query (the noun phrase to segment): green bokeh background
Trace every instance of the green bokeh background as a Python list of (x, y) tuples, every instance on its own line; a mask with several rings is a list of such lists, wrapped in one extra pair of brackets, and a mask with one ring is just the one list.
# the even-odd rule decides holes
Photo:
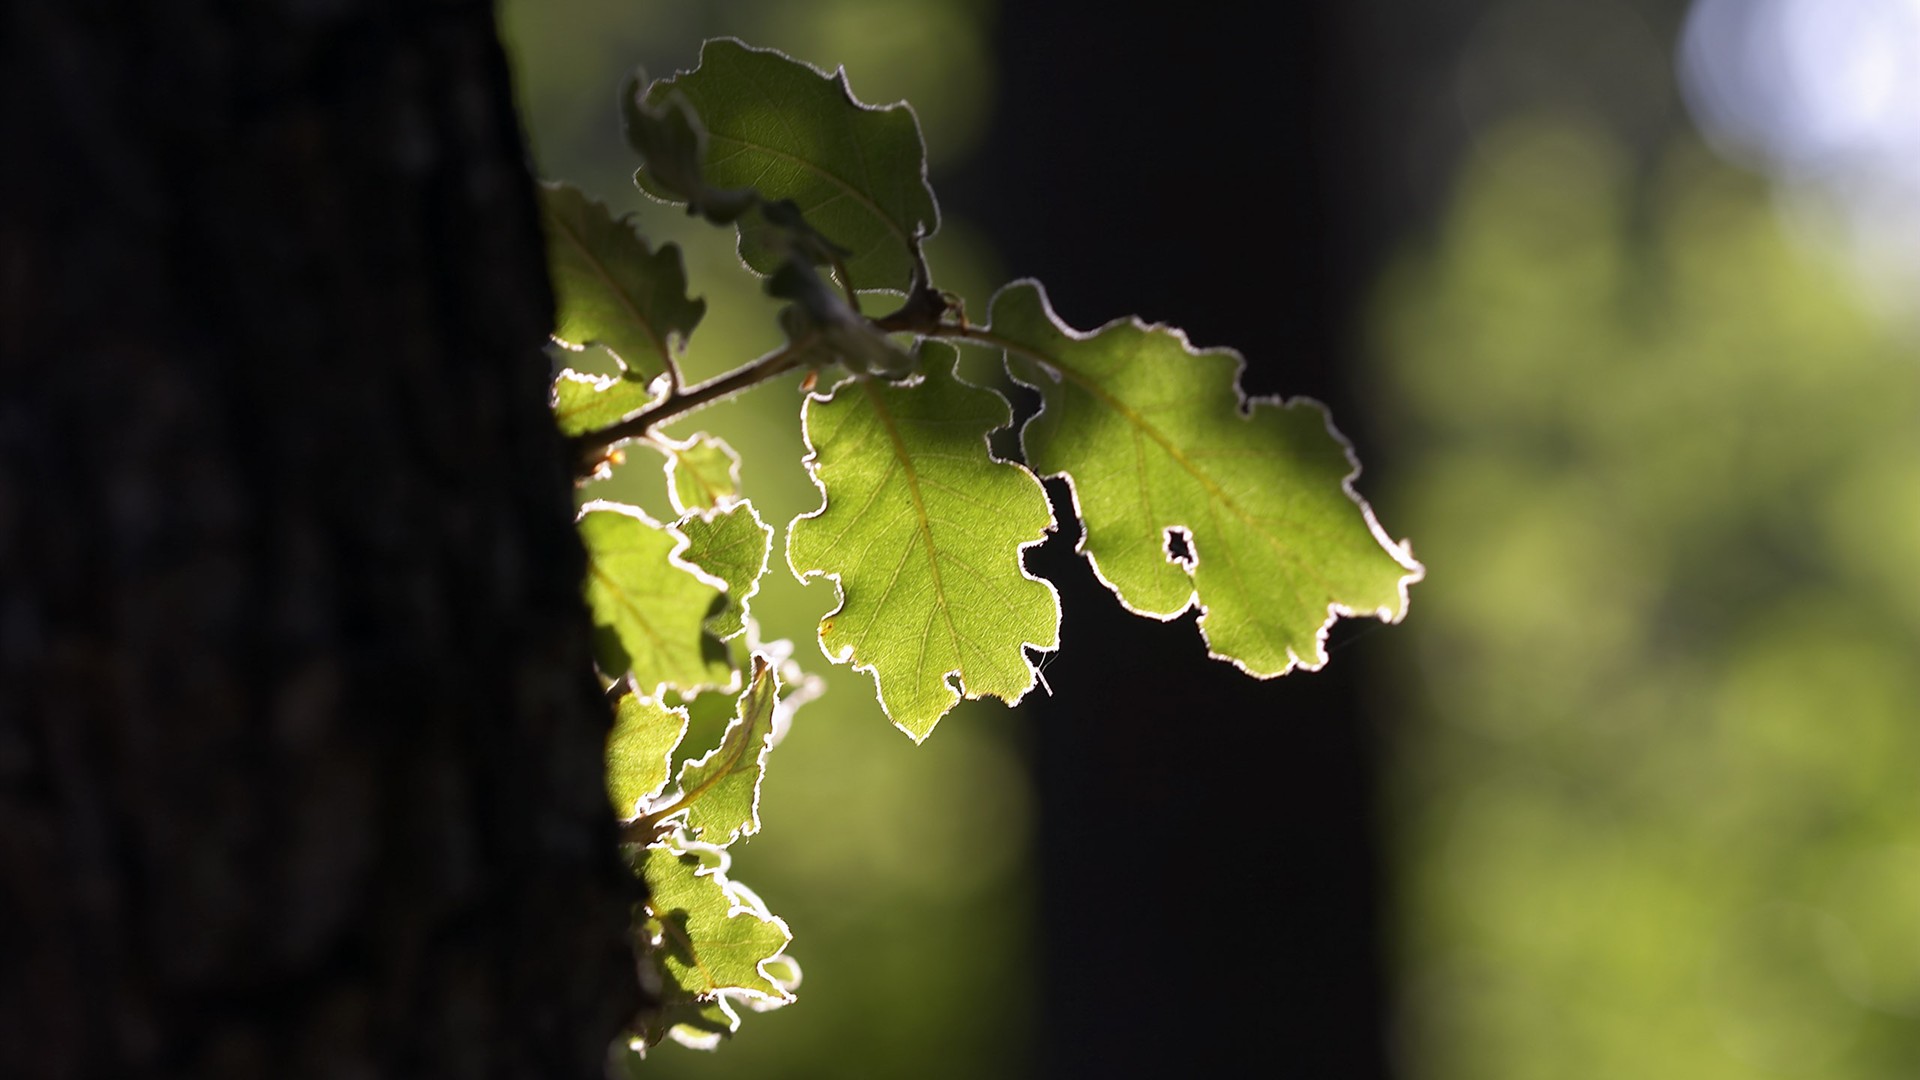
[(1682, 141), (1641, 172), (1601, 128), (1539, 116), (1491, 129), (1467, 162), (1443, 226), (1427, 250), (1409, 254), (1383, 288), (1375, 327), (1399, 488), (1382, 496), (1433, 572), (1418, 594), (1397, 683), (1381, 691), (1399, 732), (1391, 777), (1398, 875), (1404, 1072), (1418, 1078), (1897, 1078), (1917, 1075), (1920, 1005), (1920, 583), (1920, 356), (1899, 327), (1862, 306), (1846, 267), (1788, 238), (1764, 187)]

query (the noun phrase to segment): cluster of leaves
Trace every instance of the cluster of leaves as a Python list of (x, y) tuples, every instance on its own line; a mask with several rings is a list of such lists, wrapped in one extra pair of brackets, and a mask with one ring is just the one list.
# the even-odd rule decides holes
[[(1398, 620), (1421, 569), (1405, 546), (1390, 541), (1351, 486), (1358, 463), (1317, 402), (1246, 398), (1236, 353), (1192, 348), (1180, 331), (1124, 319), (1083, 334), (1059, 322), (1038, 283), (1017, 280), (993, 296), (985, 326), (969, 323), (959, 299), (935, 288), (920, 245), (939, 225), (918, 124), (909, 108), (862, 105), (845, 82), (776, 53), (721, 39), (707, 44), (696, 70), (623, 90), (623, 119), (644, 192), (737, 233), (741, 259), (781, 301), (782, 348), (704, 384), (684, 385), (675, 357), (706, 307), (689, 296), (680, 252), (648, 240), (577, 190), (549, 184), (543, 194), (563, 345), (603, 344), (621, 363), (612, 378), (562, 371), (555, 382), (555, 412), (586, 473), (610, 467), (623, 443), (643, 439), (663, 453), (675, 522), (655, 522), (635, 507), (590, 502), (579, 519), (591, 566), (585, 592), (600, 632), (600, 665), (619, 716), (609, 751), (609, 782), (636, 868), (651, 896), (635, 930), (643, 978), (661, 991), (662, 1011), (637, 1023), (636, 1051), (666, 1036), (704, 1046), (738, 1025), (737, 1004), (768, 1008), (788, 1001), (799, 971), (784, 954), (788, 929), (726, 871), (725, 847), (758, 830), (757, 788), (782, 721), (819, 683), (760, 641), (748, 605), (768, 564), (774, 532), (740, 495), (738, 460), (723, 442), (700, 433), (679, 442), (660, 434), (660, 425), (761, 381), (806, 369), (803, 426), (822, 506), (787, 526), (784, 550), (795, 576), (832, 578), (841, 602), (818, 626), (826, 658), (870, 675), (887, 717), (917, 742), (963, 697), (1019, 701), (1036, 683), (1038, 654), (1057, 648), (1060, 608), (1054, 587), (1026, 571), (1022, 554), (1056, 527), (1040, 477), (1065, 479), (1093, 569), (1130, 611), (1169, 620), (1196, 606), (1209, 652), (1260, 678), (1324, 664), (1326, 630), (1340, 614)], [(1021, 461), (996, 458), (987, 437), (1013, 421), (1007, 398), (956, 374), (957, 346), (991, 349), (1040, 405), (1020, 430)], [(878, 319), (861, 314), (860, 293), (898, 295), (898, 309)]]

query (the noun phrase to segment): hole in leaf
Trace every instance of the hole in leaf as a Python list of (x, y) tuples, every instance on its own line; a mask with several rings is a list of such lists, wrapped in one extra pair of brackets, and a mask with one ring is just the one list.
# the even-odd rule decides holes
[(1191, 532), (1183, 526), (1173, 526), (1165, 529), (1164, 546), (1168, 561), (1183, 566), (1190, 570), (1197, 564), (1197, 558), (1193, 550)]

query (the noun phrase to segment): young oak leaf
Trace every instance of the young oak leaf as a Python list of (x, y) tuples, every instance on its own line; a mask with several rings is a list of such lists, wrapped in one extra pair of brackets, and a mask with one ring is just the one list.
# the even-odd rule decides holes
[(738, 1030), (741, 1021), (738, 1013), (726, 995), (719, 995), (709, 1000), (691, 999), (662, 1002), (641, 1017), (624, 1045), (613, 1048), (614, 1057), (609, 1076), (631, 1080), (650, 1080), (654, 1073), (647, 1071), (645, 1060), (649, 1049), (668, 1039), (692, 1049), (711, 1051)]
[(714, 1050), (724, 1038), (739, 1030), (740, 1018), (727, 996), (722, 995), (710, 1000), (672, 1003), (663, 1007), (657, 1023), (673, 1041), (691, 1049)]
[(661, 976), (661, 998), (663, 1005), (725, 998), (791, 1000), (791, 993), (761, 967), (779, 958), (792, 938), (785, 923), (735, 896), (722, 866), (707, 867), (699, 855), (665, 846), (648, 846), (633, 853), (635, 872), (647, 883), (649, 924), (658, 937), (646, 954)]
[(686, 830), (699, 836), (702, 843), (723, 847), (759, 831), (758, 803), (766, 756), (770, 748), (779, 682), (767, 657), (754, 655), (750, 680), (737, 701), (735, 718), (727, 727), (718, 746), (700, 758), (684, 763), (677, 778), (681, 792), (677, 802), (687, 808)]
[(668, 92), (648, 98), (649, 84), (643, 72), (637, 71), (624, 82), (621, 92), (622, 125), (628, 145), (642, 158), (642, 168), (633, 178), (643, 191), (665, 201), (687, 203), (688, 213), (700, 216), (717, 225), (730, 224), (763, 203), (758, 192), (750, 188), (722, 189), (709, 185), (704, 176), (704, 163), (708, 156), (707, 132), (684, 95)]
[[(706, 41), (696, 69), (654, 82), (644, 94), (648, 108), (665, 109), (675, 95), (695, 112), (706, 134), (698, 182), (724, 188), (756, 188), (766, 200), (790, 200), (811, 226), (848, 253), (843, 261), (855, 289), (906, 289), (917, 261), (917, 243), (938, 229), (938, 209), (926, 176), (925, 150), (916, 116), (905, 103), (876, 108), (855, 99), (843, 71), (830, 76), (773, 50), (751, 48), (732, 38)], [(691, 181), (677, 177), (683, 150), (654, 152), (677, 176), (655, 177), (656, 167), (643, 167), (636, 179), (648, 193), (669, 200), (684, 199)], [(749, 215), (741, 216), (741, 257), (762, 274), (775, 270), (786, 254), (761, 246), (754, 233), (764, 223)], [(690, 137), (673, 141), (694, 146), (699, 142)]]
[(555, 378), (553, 406), (556, 421), (563, 435), (571, 437), (612, 426), (656, 400), (648, 380), (637, 377), (638, 372), (628, 371), (617, 376), (597, 377), (566, 368)]
[(707, 619), (706, 630), (723, 642), (743, 632), (749, 615), (749, 601), (756, 592), (769, 561), (772, 531), (760, 518), (750, 502), (735, 502), (725, 508), (690, 514), (673, 527), (689, 540), (681, 558), (726, 584), (725, 605)]
[(1068, 477), (1085, 531), (1080, 545), (1100, 579), (1133, 611), (1166, 620), (1199, 603), (1199, 626), (1211, 653), (1262, 679), (1326, 663), (1325, 632), (1339, 615), (1372, 616), (1395, 622), (1406, 612), (1407, 588), (1425, 572), (1405, 545), (1391, 542), (1351, 484), (1360, 466), (1319, 403), (1301, 397), (1285, 401), (1243, 398), (1237, 381), (1244, 361), (1230, 350), (1193, 350), (1179, 331), (1122, 319), (1085, 334), (1061, 324), (1037, 282), (1006, 285), (991, 302), (990, 327), (975, 338), (1004, 350), (1010, 375), (1042, 394), (1043, 408), (1021, 430), (1026, 461), (1041, 475)]
[(636, 816), (642, 805), (660, 793), (668, 779), (673, 752), (689, 728), (688, 710), (684, 707), (670, 707), (661, 702), (632, 693), (624, 693), (617, 702), (614, 727), (608, 738), (606, 756), (608, 792), (618, 815), (624, 818)]
[(608, 348), (643, 387), (658, 374), (674, 371), (673, 350), (689, 336), (704, 314), (705, 300), (690, 298), (679, 248), (669, 243), (655, 252), (625, 219), (614, 219), (606, 207), (572, 186), (550, 182), (540, 184), (540, 198), (548, 242), (548, 256), (557, 309), (554, 339), (575, 348), (596, 342)]
[[(763, 655), (778, 677), (778, 697), (774, 706), (772, 746), (777, 747), (789, 730), (799, 710), (822, 695), (826, 688), (825, 679), (806, 671), (793, 659), (794, 643), (785, 639), (762, 640), (757, 623), (749, 618), (745, 631), (725, 644), (730, 666), (742, 673), (741, 686), (750, 675), (753, 655)], [(688, 732), (673, 752), (676, 766), (710, 751), (719, 744), (727, 727), (736, 719), (738, 691), (717, 690), (690, 695), (669, 692), (664, 699), (669, 705), (685, 706), (689, 717)]]
[(682, 515), (719, 508), (738, 500), (740, 489), (740, 458), (725, 440), (702, 432), (680, 442), (662, 438), (658, 443), (666, 455), (665, 470), (668, 481), (668, 493), (675, 510)]
[(618, 643), (641, 694), (658, 698), (661, 688), (670, 686), (684, 691), (725, 684), (732, 675), (723, 653), (708, 647), (703, 625), (712, 610), (723, 603), (725, 583), (704, 573), (683, 558), (686, 538), (656, 523), (635, 507), (596, 500), (583, 507), (577, 526), (589, 558), (585, 595), (596, 625), (610, 631)]
[(952, 375), (956, 355), (950, 347), (928, 344), (922, 381), (906, 385), (848, 379), (826, 395), (810, 395), (802, 414), (810, 452), (805, 464), (825, 497), (821, 509), (793, 521), (788, 533), (788, 561), (801, 581), (820, 574), (836, 579), (842, 604), (820, 623), (820, 644), (830, 659), (872, 673), (880, 702), (893, 723), (919, 742), (960, 698), (994, 696), (1016, 703), (1037, 681), (1024, 648), (1053, 650), (1058, 644), (1059, 604), (1052, 585), (1025, 572), (1021, 552), (1042, 540), (1054, 523), (1043, 488), (1027, 469), (992, 457), (985, 436), (1010, 421), (1008, 404), (994, 392), (966, 385)]

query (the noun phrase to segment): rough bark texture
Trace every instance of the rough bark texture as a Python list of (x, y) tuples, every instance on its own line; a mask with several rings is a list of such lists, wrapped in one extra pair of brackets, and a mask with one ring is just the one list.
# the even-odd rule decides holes
[(15, 1), (0, 20), (0, 595), (0, 1074), (9, 1077), (593, 1077), (636, 992), (623, 932), (630, 900), (600, 779), (606, 714), (593, 685), (561, 446), (546, 414), (542, 340), (551, 320), (537, 220), (489, 4), (349, 0)]

